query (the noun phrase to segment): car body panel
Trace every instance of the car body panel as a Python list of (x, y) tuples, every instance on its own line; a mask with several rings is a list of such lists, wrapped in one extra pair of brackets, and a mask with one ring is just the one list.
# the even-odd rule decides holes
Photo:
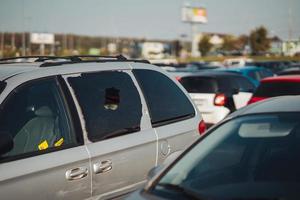
[(235, 105), (236, 109), (239, 109), (247, 105), (247, 103), (250, 99), (252, 97), (252, 93), (246, 92), (239, 92), (238, 94), (234, 95), (233, 94), (233, 98)]
[(214, 101), (215, 95), (214, 93), (189, 93), (194, 102), (202, 115), (204, 122), (208, 124), (215, 124), (225, 118), (230, 112), (231, 111), (227, 108), (223, 106), (218, 106), (214, 105)]
[[(91, 197), (91, 180), (89, 156), (85, 146), (77, 147), (27, 158), (0, 164), (0, 169), (1, 173), (0, 180), (1, 185), (0, 192), (2, 198), (13, 199), (30, 199), (34, 198), (39, 199), (83, 199)], [(87, 176), (77, 180), (67, 180), (66, 176), (66, 172), (73, 169), (79, 168), (79, 166), (88, 170), (88, 174)]]

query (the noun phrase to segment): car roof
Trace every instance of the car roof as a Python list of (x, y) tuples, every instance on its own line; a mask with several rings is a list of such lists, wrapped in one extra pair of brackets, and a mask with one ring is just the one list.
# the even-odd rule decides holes
[(230, 115), (229, 116), (228, 118), (239, 117), (244, 115), (255, 114), (269, 113), (290, 112), (300, 112), (300, 95), (296, 96), (283, 96), (271, 98), (251, 104), (245, 107), (238, 110)]
[(264, 70), (264, 68), (253, 66), (245, 66), (241, 67), (230, 67), (223, 70), (234, 71), (249, 71), (260, 70)]
[(244, 76), (238, 74), (225, 71), (209, 70), (205, 71), (195, 72), (183, 72), (177, 73), (175, 72), (174, 74), (181, 77), (207, 77), (214, 78), (227, 76), (242, 77)]
[(284, 76), (279, 76), (269, 77), (262, 79), (261, 82), (300, 82), (300, 75), (282, 75)]
[[(3, 81), (9, 78), (22, 74), (35, 73), (39, 73), (41, 72), (46, 74), (48, 73), (53, 75), (56, 74), (56, 75), (70, 73), (78, 73), (96, 71), (107, 70), (107, 68), (111, 68), (112, 70), (125, 69), (130, 69), (135, 67), (136, 65), (139, 69), (140, 64), (143, 64), (142, 67), (151, 69), (153, 67), (157, 69), (158, 67), (151, 64), (141, 62), (137, 62), (130, 60), (126, 61), (110, 61), (102, 62), (96, 61), (69, 63), (71, 62), (37, 62), (25, 63), (21, 62), (15, 63), (0, 63), (0, 81)], [(42, 66), (44, 63), (44, 67)]]
[(13, 63), (9, 64), (0, 64), (0, 80), (2, 81), (12, 76), (23, 73), (35, 70), (39, 69), (38, 68), (38, 63)]

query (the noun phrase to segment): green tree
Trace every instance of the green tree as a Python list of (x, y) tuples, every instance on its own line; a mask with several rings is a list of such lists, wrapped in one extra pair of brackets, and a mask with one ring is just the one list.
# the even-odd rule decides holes
[(250, 42), (250, 44), (252, 51), (253, 54), (258, 54), (268, 51), (270, 47), (270, 41), (268, 38), (268, 32), (266, 28), (262, 26), (261, 27), (254, 29), (256, 30), (251, 31), (249, 38)]
[(206, 35), (204, 35), (201, 39), (198, 45), (199, 49), (199, 52), (200, 50), (202, 56), (206, 56), (208, 52), (210, 52), (211, 49), (213, 45), (210, 42), (210, 36)]
[(236, 50), (236, 44), (237, 40), (232, 36), (231, 35), (227, 35), (223, 37), (223, 43), (220, 49), (224, 51), (231, 51)]

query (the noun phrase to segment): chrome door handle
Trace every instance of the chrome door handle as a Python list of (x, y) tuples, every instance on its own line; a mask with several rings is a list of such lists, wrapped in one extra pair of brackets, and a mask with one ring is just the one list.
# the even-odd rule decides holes
[(71, 169), (67, 171), (65, 175), (67, 180), (76, 180), (81, 179), (87, 176), (88, 174), (88, 169), (85, 167), (76, 167), (78, 168)]
[(95, 174), (108, 172), (109, 171), (112, 169), (112, 161), (110, 160), (107, 160), (99, 162), (93, 164), (93, 170)]

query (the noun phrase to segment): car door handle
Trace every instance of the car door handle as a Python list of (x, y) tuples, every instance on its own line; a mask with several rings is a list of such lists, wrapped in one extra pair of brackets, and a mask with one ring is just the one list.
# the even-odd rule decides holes
[(76, 180), (81, 179), (87, 176), (88, 174), (88, 169), (85, 167), (76, 167), (78, 168), (71, 169), (66, 172), (66, 179), (69, 180)]
[(112, 169), (112, 161), (110, 160), (107, 160), (99, 162), (93, 164), (93, 169), (95, 174), (108, 172), (109, 171)]

